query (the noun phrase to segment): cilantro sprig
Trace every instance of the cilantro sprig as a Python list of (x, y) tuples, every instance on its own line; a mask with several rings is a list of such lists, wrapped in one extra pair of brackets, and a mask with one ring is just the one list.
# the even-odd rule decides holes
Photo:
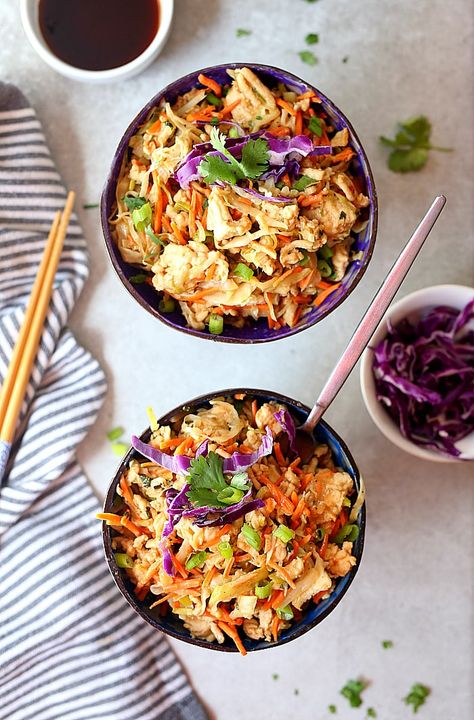
[(240, 180), (258, 178), (268, 169), (269, 155), (268, 142), (262, 138), (248, 140), (243, 146), (240, 161), (233, 156), (225, 144), (225, 136), (216, 128), (212, 128), (210, 135), (210, 143), (221, 155), (206, 154), (199, 166), (200, 175), (206, 183), (210, 184), (220, 181), (235, 184)]
[(216, 508), (222, 508), (239, 502), (250, 487), (246, 473), (236, 473), (229, 482), (225, 478), (223, 470), (223, 458), (216, 453), (211, 451), (207, 456), (202, 455), (192, 460), (187, 480), (190, 488), (186, 494), (190, 502), (196, 507), (210, 506)]
[(430, 689), (426, 686), (420, 683), (415, 683), (408, 694), (404, 699), (405, 703), (413, 706), (413, 713), (417, 713), (418, 709), (425, 703), (426, 699), (430, 693)]
[(430, 122), (426, 116), (419, 116), (399, 123), (397, 131), (393, 139), (380, 135), (380, 142), (391, 149), (388, 159), (388, 166), (391, 171), (403, 173), (417, 171), (424, 167), (428, 159), (430, 149), (449, 153), (453, 149), (432, 145), (430, 141), (432, 127)]
[(361, 679), (357, 680), (349, 680), (344, 687), (340, 690), (341, 695), (345, 697), (348, 700), (351, 707), (359, 707), (363, 701), (361, 697), (361, 693), (367, 686), (367, 682)]

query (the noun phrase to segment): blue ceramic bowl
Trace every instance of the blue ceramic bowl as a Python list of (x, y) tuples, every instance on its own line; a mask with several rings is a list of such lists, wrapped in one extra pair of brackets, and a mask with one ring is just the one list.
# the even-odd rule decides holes
[[(104, 237), (111, 261), (123, 285), (141, 306), (168, 326), (196, 336), (220, 342), (243, 343), (261, 343), (287, 337), (313, 326), (340, 305), (356, 286), (364, 274), (372, 255), (377, 229), (377, 198), (372, 173), (364, 150), (353, 128), (343, 113), (320, 91), (289, 72), (274, 67), (249, 63), (234, 63), (206, 68), (189, 74), (170, 84), (151, 99), (130, 124), (122, 138), (115, 153), (112, 165), (101, 199), (101, 218)], [(137, 273), (136, 268), (124, 261), (111, 235), (108, 219), (113, 215), (117, 182), (122, 164), (130, 139), (145, 120), (149, 112), (165, 98), (173, 103), (178, 96), (198, 85), (198, 76), (201, 72), (221, 83), (228, 81), (227, 69), (248, 66), (269, 86), (281, 82), (301, 93), (313, 89), (322, 100), (322, 107), (337, 130), (348, 127), (350, 142), (357, 154), (352, 163), (356, 177), (360, 178), (363, 190), (370, 200), (367, 226), (359, 233), (354, 235), (353, 250), (362, 252), (361, 258), (350, 265), (339, 287), (319, 306), (312, 309), (292, 328), (286, 327), (276, 330), (269, 328), (264, 318), (240, 328), (225, 325), (223, 334), (215, 336), (206, 331), (197, 330), (187, 327), (183, 314), (178, 310), (170, 314), (164, 314), (159, 311), (160, 294), (149, 284), (133, 285), (129, 278)]]
[[(104, 522), (102, 532), (106, 559), (113, 577), (119, 589), (127, 601), (140, 616), (155, 628), (179, 640), (212, 650), (230, 652), (238, 652), (234, 644), (228, 637), (223, 645), (191, 637), (179, 618), (170, 612), (164, 616), (160, 615), (158, 608), (150, 610), (150, 596), (143, 602), (138, 600), (134, 594), (132, 585), (124, 572), (116, 564), (111, 542), (115, 531)], [(365, 503), (358, 516), (359, 535), (353, 547), (353, 553), (357, 560), (356, 564), (346, 576), (337, 580), (335, 589), (327, 599), (315, 605), (310, 602), (301, 619), (282, 632), (277, 642), (269, 642), (243, 637), (243, 643), (247, 651), (262, 650), (282, 645), (299, 637), (317, 625), (334, 610), (349, 588), (359, 567), (363, 550), (366, 518)], [(213, 398), (243, 393), (267, 401), (275, 401), (287, 405), (296, 421), (302, 424), (309, 412), (309, 408), (297, 401), (277, 393), (245, 388), (238, 388), (216, 392), (196, 398), (187, 403), (172, 410), (158, 420), (160, 425), (169, 423), (172, 419), (204, 407)], [(344, 442), (326, 422), (320, 421), (315, 431), (316, 439), (329, 445), (333, 453), (335, 464), (350, 474), (354, 481), (356, 490), (360, 489), (360, 474), (353, 458)], [(104, 512), (115, 512), (121, 508), (122, 501), (115, 491), (123, 473), (131, 460), (141, 456), (131, 447), (120, 464), (108, 490), (104, 505)], [(149, 440), (150, 428), (140, 435), (144, 443)]]

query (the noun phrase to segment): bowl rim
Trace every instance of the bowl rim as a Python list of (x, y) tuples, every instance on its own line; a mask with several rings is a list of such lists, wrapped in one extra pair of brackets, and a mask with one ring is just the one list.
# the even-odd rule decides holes
[[(368, 346), (362, 354), (359, 373), (361, 392), (366, 408), (373, 422), (383, 435), (397, 447), (418, 458), (443, 463), (453, 463), (466, 462), (470, 460), (443, 455), (433, 450), (419, 446), (402, 435), (398, 426), (386, 412), (376, 398), (374, 381), (372, 369), (373, 353), (372, 346), (381, 341), (387, 332), (387, 321), (396, 318), (393, 322), (398, 322), (409, 315), (414, 314), (425, 308), (435, 305), (450, 304), (449, 300), (444, 299), (447, 295), (463, 297), (466, 304), (474, 295), (474, 288), (467, 286), (455, 284), (442, 284), (421, 288), (406, 295), (390, 306), (374, 333)], [(436, 303), (432, 303), (426, 298), (439, 293), (440, 298)]]
[[(137, 56), (130, 61), (116, 67), (103, 70), (89, 70), (75, 66), (58, 57), (49, 47), (40, 30), (36, 17), (39, 0), (20, 0), (20, 15), (24, 31), (31, 45), (41, 59), (46, 62), (49, 66), (61, 74), (70, 78), (81, 81), (100, 82), (129, 77), (143, 69), (153, 60), (165, 44), (171, 28), (174, 12), (174, 0), (156, 0), (160, 11), (158, 29), (150, 44)], [(34, 12), (35, 18), (31, 17)]]
[[(235, 646), (226, 643), (222, 645), (197, 638), (183, 636), (169, 628), (164, 628), (156, 618), (148, 613), (137, 600), (134, 594), (129, 591), (121, 573), (113, 558), (113, 551), (111, 545), (112, 534), (109, 526), (102, 522), (102, 538), (105, 557), (110, 572), (120, 592), (136, 613), (153, 627), (169, 636), (192, 645), (223, 652), (239, 652)], [(359, 528), (357, 563), (348, 574), (338, 580), (346, 582), (332, 602), (310, 623), (299, 628), (294, 635), (275, 642), (268, 642), (259, 641), (259, 646), (246, 648), (249, 653), (278, 647), (297, 639), (314, 628), (334, 610), (347, 592), (359, 569), (364, 549), (366, 518), (366, 502), (364, 501), (357, 520)], [(274, 391), (244, 387), (226, 389), (204, 394), (180, 404), (160, 417), (157, 421), (161, 424), (168, 421), (172, 416), (216, 397), (232, 395), (236, 393), (243, 393), (281, 402), (308, 414), (311, 410), (308, 406), (294, 399)], [(109, 511), (115, 498), (116, 488), (122, 474), (128, 463), (136, 453), (131, 446), (122, 459), (108, 488), (104, 501), (104, 513)], [(321, 419), (320, 424), (326, 429), (340, 446), (347, 458), (354, 475), (355, 488), (359, 490), (362, 479), (357, 465), (345, 442), (327, 422)], [(148, 439), (150, 428), (147, 428), (139, 437)]]
[[(185, 334), (216, 342), (236, 344), (255, 344), (272, 342), (293, 336), (316, 325), (342, 304), (356, 288), (366, 271), (373, 254), (378, 228), (378, 198), (373, 173), (365, 150), (352, 124), (338, 106), (316, 87), (290, 72), (276, 66), (257, 63), (238, 62), (240, 63), (223, 63), (196, 70), (174, 80), (152, 97), (134, 117), (123, 134), (114, 153), (101, 196), (100, 211), (102, 231), (108, 255), (116, 273), (122, 284), (135, 301), (150, 314), (169, 327)], [(261, 71), (281, 73), (289, 83), (302, 84), (315, 91), (322, 100), (322, 104), (328, 106), (342, 120), (359, 148), (357, 155), (363, 159), (367, 190), (371, 200), (370, 204), (369, 221), (372, 225), (372, 231), (364, 258), (346, 291), (336, 303), (309, 323), (286, 328), (270, 337), (257, 337), (239, 338), (222, 335), (213, 335), (204, 331), (178, 325), (171, 321), (155, 307), (151, 306), (141, 295), (133, 284), (129, 282), (115, 252), (116, 248), (110, 230), (107, 198), (110, 186), (115, 186), (114, 175), (118, 173), (131, 136), (136, 132), (137, 127), (141, 124), (152, 107), (156, 106), (177, 84), (195, 79), (200, 73), (208, 74), (218, 69), (234, 69), (247, 67), (256, 72)]]

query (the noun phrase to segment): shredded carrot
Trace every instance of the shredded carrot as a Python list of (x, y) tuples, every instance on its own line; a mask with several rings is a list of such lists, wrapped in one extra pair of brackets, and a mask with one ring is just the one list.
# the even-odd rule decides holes
[(335, 285), (332, 283), (330, 283), (322, 280), (315, 286), (319, 289), (326, 289), (331, 288)]
[(188, 244), (184, 236), (181, 231), (176, 224), (172, 222), (171, 227), (175, 236), (178, 240), (179, 244), (184, 245)]
[(135, 593), (138, 599), (138, 600), (143, 601), (147, 595), (149, 591), (150, 587), (149, 585), (144, 585), (146, 586), (141, 587), (137, 585), (135, 589)]
[(320, 204), (324, 198), (324, 194), (321, 192), (316, 194), (306, 195), (299, 195), (298, 202), (301, 207), (308, 207), (316, 204)]
[(208, 587), (218, 572), (218, 571), (215, 565), (211, 567), (211, 568), (206, 574), (202, 583), (202, 588), (204, 589)]
[(196, 203), (197, 193), (193, 190), (191, 194), (191, 199), (189, 217), (189, 222), (188, 224), (190, 237), (192, 238), (196, 232), (196, 209), (197, 205)]
[(230, 524), (226, 524), (218, 531), (216, 537), (211, 541), (210, 542), (206, 541), (205, 546), (205, 547), (209, 548), (214, 546), (220, 541), (221, 537), (230, 531), (232, 526)]
[(220, 629), (233, 639), (240, 653), (244, 656), (248, 653), (247, 652), (237, 631), (234, 627), (223, 622), (217, 622)]
[(328, 591), (326, 589), (315, 594), (312, 599), (314, 600), (312, 601), (316, 604), (320, 601), (323, 596), (323, 595), (327, 594)]
[(280, 621), (277, 615), (275, 615), (273, 619), (271, 628), (272, 635), (274, 642), (277, 642), (280, 623)]
[(318, 96), (316, 94), (313, 90), (309, 90), (297, 96), (296, 101), (302, 100), (308, 98), (314, 98), (319, 100)]
[(211, 78), (201, 73), (198, 76), (198, 82), (208, 89), (212, 90), (217, 97), (221, 97), (222, 93), (222, 89), (221, 85)]
[(123, 496), (129, 506), (135, 508), (132, 494), (129, 486), (124, 476), (122, 476), (119, 483), (120, 488)]
[(232, 103), (225, 105), (223, 109), (219, 111), (218, 115), (220, 118), (224, 117), (232, 112), (232, 110), (240, 104), (241, 100), (239, 99)]
[(288, 112), (290, 115), (295, 116), (297, 115), (297, 112), (293, 106), (282, 98), (277, 97), (276, 100), (276, 104)]
[(275, 606), (278, 606), (279, 602), (283, 599), (284, 595), (284, 590), (274, 590), (270, 596), (263, 605), (263, 610), (267, 610)]
[[(298, 283), (301, 290), (305, 290), (307, 288), (314, 276), (314, 270), (311, 270), (306, 276), (305, 278), (304, 278)], [(306, 300), (309, 298), (305, 298)]]
[(323, 560), (325, 559), (327, 549), (329, 541), (329, 534), (325, 533), (321, 546), (318, 550), (318, 553)]
[(215, 288), (208, 288), (199, 291), (190, 296), (183, 298), (181, 298), (187, 302), (196, 302), (200, 300), (210, 293), (215, 292)]
[(234, 563), (234, 557), (232, 557), (227, 560), (224, 570), (223, 577), (226, 578), (230, 575), (230, 572)]
[(122, 516), (116, 514), (108, 513), (97, 513), (96, 516), (97, 519), (105, 521), (109, 525), (113, 525), (120, 526), (121, 522)]
[(189, 449), (194, 445), (194, 440), (190, 437), (186, 437), (180, 444), (176, 449), (174, 454), (177, 455), (183, 455)]
[(161, 128), (162, 124), (160, 120), (158, 118), (146, 131), (150, 134), (158, 133)]
[(303, 511), (306, 507), (305, 503), (304, 498), (300, 498), (300, 499), (294, 512), (292, 516), (292, 520), (295, 521), (299, 519)]
[(340, 283), (334, 283), (331, 288), (329, 288), (318, 294), (316, 298), (313, 302), (313, 305), (318, 306), (323, 303), (324, 300), (335, 290), (340, 286)]
[(246, 396), (245, 393), (238, 393), (234, 394), (234, 396), (235, 399), (240, 401), (244, 400)]
[(296, 492), (294, 491), (292, 491), (291, 496), (290, 496), (292, 501), (295, 506), (298, 504), (299, 500), (299, 498)]
[(277, 233), (276, 236), (280, 242), (287, 244), (291, 242), (291, 238), (285, 235), (284, 235)]
[(356, 154), (353, 149), (349, 147), (343, 148), (343, 150), (336, 154), (331, 156), (331, 163), (333, 164), (349, 160)]
[(274, 453), (276, 458), (279, 465), (284, 466), (286, 465), (280, 446), (279, 442), (275, 442), (274, 445)]
[(256, 424), (256, 415), (258, 407), (257, 405), (257, 401), (255, 398), (252, 402), (252, 407), (251, 405), (252, 411), (252, 415), (254, 424)]
[(275, 570), (287, 583), (291, 588), (295, 588), (295, 583), (291, 577), (286, 569), (282, 566), (276, 563), (271, 562), (267, 562), (267, 566)]
[(268, 132), (277, 137), (280, 136), (286, 136), (290, 134), (291, 133), (290, 128), (283, 126), (279, 126), (277, 127), (272, 127), (268, 129)]
[(274, 499), (281, 505), (284, 514), (290, 515), (294, 512), (294, 508), (293, 504), (289, 498), (281, 491), (277, 485), (271, 481), (265, 475), (260, 475), (259, 479), (262, 483), (266, 485)]
[(172, 438), (165, 440), (160, 443), (160, 449), (163, 450), (171, 448), (174, 448), (178, 446), (182, 443), (185, 438), (182, 436), (177, 436), (179, 437)]
[(162, 224), (166, 231), (170, 233), (174, 232), (173, 231), (168, 217), (164, 214), (163, 213), (162, 220)]
[(298, 110), (296, 114), (295, 127), (295, 134), (297, 135), (301, 135), (303, 130), (303, 118), (301, 110)]
[[(158, 184), (157, 189), (157, 201), (154, 209), (153, 228), (155, 234), (161, 232), (162, 225), (163, 207), (163, 194)], [(156, 172), (157, 171), (153, 171), (154, 177)]]
[(173, 552), (172, 552), (170, 548), (168, 548), (171, 558), (173, 564), (178, 573), (185, 579), (189, 578), (188, 577), (188, 573), (184, 567)]
[(124, 515), (121, 518), (120, 524), (130, 531), (134, 535), (137, 537), (144, 534), (151, 535), (150, 531), (146, 528), (142, 526), (139, 526), (132, 522), (128, 517)]

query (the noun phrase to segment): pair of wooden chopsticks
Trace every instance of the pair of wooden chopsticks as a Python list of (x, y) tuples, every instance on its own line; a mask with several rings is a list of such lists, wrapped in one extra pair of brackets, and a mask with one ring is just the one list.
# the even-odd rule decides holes
[(13, 352), (5, 378), (0, 391), (0, 483), (3, 478), (11, 447), (14, 438), (17, 422), (35, 359), (51, 296), (55, 277), (75, 197), (75, 193), (69, 192), (63, 212), (57, 212), (53, 221), (31, 293), (23, 322)]

